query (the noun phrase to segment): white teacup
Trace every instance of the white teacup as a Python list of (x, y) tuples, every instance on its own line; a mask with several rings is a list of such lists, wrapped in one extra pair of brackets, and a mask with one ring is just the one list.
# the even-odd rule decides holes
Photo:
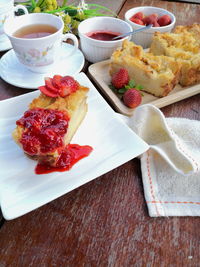
[(80, 38), (81, 48), (87, 60), (93, 63), (108, 59), (109, 59), (112, 54), (114, 50), (121, 46), (124, 39), (130, 39), (130, 36), (120, 39), (113, 41), (108, 41), (92, 39), (92, 38), (88, 36), (88, 33), (95, 32), (104, 32), (113, 33), (124, 34), (132, 31), (131, 26), (126, 22), (120, 19), (111, 17), (95, 17), (84, 20), (80, 23), (78, 29), (78, 33)]
[[(54, 64), (60, 60), (62, 55), (61, 56), (62, 41), (66, 41), (67, 39), (71, 39), (74, 44), (74, 49), (69, 49), (69, 52), (64, 55), (66, 57), (72, 56), (76, 51), (78, 47), (78, 40), (75, 35), (69, 33), (63, 34), (64, 23), (62, 19), (54, 15), (42, 13), (34, 13), (32, 14), (24, 15), (16, 18), (7, 20), (4, 25), (4, 30), (11, 42), (16, 55), (20, 62), (24, 65), (30, 70), (34, 72), (43, 73), (50, 71)], [(25, 27), (32, 25), (38, 25), (44, 24), (49, 25), (55, 27), (57, 31), (47, 36), (36, 38), (20, 38), (14, 36), (17, 31)]]
[(7, 36), (4, 33), (3, 26), (7, 19), (13, 18), (14, 16), (14, 12), (20, 10), (18, 9), (23, 9), (24, 13), (27, 14), (28, 14), (28, 10), (22, 5), (18, 5), (14, 7), (14, 0), (0, 0), (0, 42), (3, 42), (8, 40)]

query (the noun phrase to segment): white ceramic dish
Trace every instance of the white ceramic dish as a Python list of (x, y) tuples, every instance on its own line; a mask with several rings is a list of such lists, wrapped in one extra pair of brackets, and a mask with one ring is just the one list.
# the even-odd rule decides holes
[[(4, 31), (11, 43), (15, 52), (16, 56), (23, 66), (34, 72), (39, 73), (45, 73), (50, 72), (54, 64), (57, 64), (64, 55), (60, 55), (60, 52), (63, 41), (72, 40), (74, 45), (72, 50), (67, 51), (67, 46), (65, 53), (67, 59), (72, 56), (76, 53), (79, 43), (77, 37), (73, 34), (69, 33), (63, 34), (64, 24), (63, 20), (58, 16), (54, 16), (53, 14), (43, 13), (32, 13), (7, 19), (4, 24)], [(32, 25), (40, 24), (44, 24), (48, 22), (49, 27), (55, 27), (55, 32), (46, 36), (38, 38), (22, 38), (15, 35), (20, 29), (24, 27), (28, 27)]]
[(8, 38), (7, 37), (3, 39), (3, 42), (1, 39), (0, 44), (0, 52), (2, 52), (8, 50), (12, 48), (12, 46)]
[(74, 55), (68, 58), (64, 57), (66, 49), (68, 54), (70, 49), (74, 49), (72, 45), (63, 42), (61, 54), (63, 54), (63, 59), (59, 63), (55, 65), (51, 71), (47, 73), (36, 73), (29, 70), (23, 65), (19, 61), (16, 56), (13, 50), (9, 51), (1, 57), (0, 62), (0, 77), (8, 83), (21, 88), (30, 89), (36, 89), (40, 86), (44, 84), (44, 77), (51, 77), (55, 74), (66, 75), (74, 75), (80, 72), (84, 65), (85, 60), (82, 53), (78, 48)]
[(161, 27), (153, 27), (147, 30), (137, 33), (133, 35), (132, 36), (131, 40), (137, 44), (143, 46), (143, 48), (147, 48), (150, 47), (150, 46), (154, 32), (169, 32), (173, 29), (176, 22), (176, 19), (173, 13), (172, 13), (167, 10), (161, 8), (150, 6), (139, 6), (141, 7), (136, 7), (128, 10), (125, 14), (125, 21), (130, 24), (133, 30), (136, 30), (141, 28), (144, 26), (135, 23), (131, 21), (130, 20), (131, 17), (138, 12), (143, 12), (144, 15), (147, 16), (151, 14), (156, 13), (159, 17), (166, 14), (170, 16), (171, 20), (171, 24)]
[(148, 149), (148, 145), (135, 134), (130, 128), (117, 118), (115, 113), (100, 95), (85, 74), (81, 73), (75, 76), (75, 77), (81, 84), (90, 88), (88, 96), (88, 112), (86, 117), (73, 138), (72, 143), (85, 144), (92, 146), (94, 150), (88, 157), (81, 160), (68, 172), (55, 172), (50, 174), (38, 175), (34, 173), (36, 162), (28, 158), (18, 146), (14, 142), (11, 136), (16, 120), (20, 118), (30, 102), (39, 94), (39, 91), (32, 92), (27, 94), (6, 100), (0, 102), (0, 142), (1, 146), (0, 155), (0, 203), (3, 215), (8, 220), (13, 219), (29, 212), (88, 182), (128, 161), (144, 152)]
[(105, 41), (93, 39), (87, 36), (88, 33), (98, 31), (112, 32), (116, 32), (120, 34), (128, 33), (132, 30), (131, 26), (126, 22), (123, 20), (117, 18), (111, 17), (92, 17), (94, 18), (89, 18), (85, 20), (80, 23), (78, 28), (78, 32), (80, 39), (81, 49), (83, 52), (87, 60), (93, 63), (101, 61), (110, 58), (114, 50), (121, 46), (124, 39), (130, 39), (130, 36), (125, 37), (121, 39), (113, 41)]

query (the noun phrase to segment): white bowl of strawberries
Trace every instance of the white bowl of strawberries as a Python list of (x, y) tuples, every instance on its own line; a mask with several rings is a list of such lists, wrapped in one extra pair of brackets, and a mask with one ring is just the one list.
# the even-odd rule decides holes
[(154, 32), (171, 32), (171, 31), (174, 27), (176, 20), (175, 16), (170, 12), (164, 9), (156, 7), (148, 6), (143, 6), (139, 7), (136, 7), (129, 10), (125, 13), (125, 21), (129, 23), (134, 31), (150, 24), (154, 25), (150, 28), (141, 32), (139, 32), (133, 35), (131, 40), (138, 45), (140, 45), (144, 47), (142, 48), (147, 48), (150, 46)]

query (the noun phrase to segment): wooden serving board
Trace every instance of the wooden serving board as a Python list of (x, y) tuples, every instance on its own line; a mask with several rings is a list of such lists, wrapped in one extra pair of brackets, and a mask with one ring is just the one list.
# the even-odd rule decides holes
[[(106, 60), (106, 61), (99, 62), (91, 65), (89, 68), (89, 73), (91, 77), (98, 86), (102, 92), (105, 97), (111, 102), (111, 104), (116, 111), (125, 115), (131, 116), (133, 114), (134, 110), (134, 109), (129, 108), (123, 104), (123, 103), (113, 91), (109, 88), (109, 84), (111, 83), (111, 78), (109, 74), (109, 66), (110, 60)], [(188, 87), (183, 87), (179, 85), (178, 85), (171, 91), (169, 95), (161, 98), (156, 97), (150, 94), (143, 92), (142, 102), (141, 105), (144, 104), (148, 104), (146, 103), (152, 104), (159, 108), (166, 106), (184, 99), (194, 95), (200, 93), (200, 84), (198, 84)]]

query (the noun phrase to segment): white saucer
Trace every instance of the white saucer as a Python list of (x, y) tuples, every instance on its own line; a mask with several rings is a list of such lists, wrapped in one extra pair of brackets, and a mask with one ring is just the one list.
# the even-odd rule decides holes
[(0, 41), (0, 52), (8, 50), (12, 48), (12, 46), (10, 40), (6, 37), (4, 41)]
[(69, 49), (73, 49), (73, 46), (69, 44), (63, 43), (62, 49), (63, 59), (56, 64), (50, 72), (46, 73), (35, 73), (29, 70), (23, 65), (19, 61), (16, 56), (13, 49), (7, 52), (0, 60), (0, 75), (2, 79), (8, 83), (18, 87), (29, 89), (37, 89), (39, 86), (44, 85), (44, 77), (53, 77), (54, 74), (63, 75), (61, 76), (70, 75), (74, 75), (80, 72), (84, 65), (84, 57), (82, 53), (78, 48), (74, 55), (68, 58), (64, 57), (66, 49), (69, 54)]

